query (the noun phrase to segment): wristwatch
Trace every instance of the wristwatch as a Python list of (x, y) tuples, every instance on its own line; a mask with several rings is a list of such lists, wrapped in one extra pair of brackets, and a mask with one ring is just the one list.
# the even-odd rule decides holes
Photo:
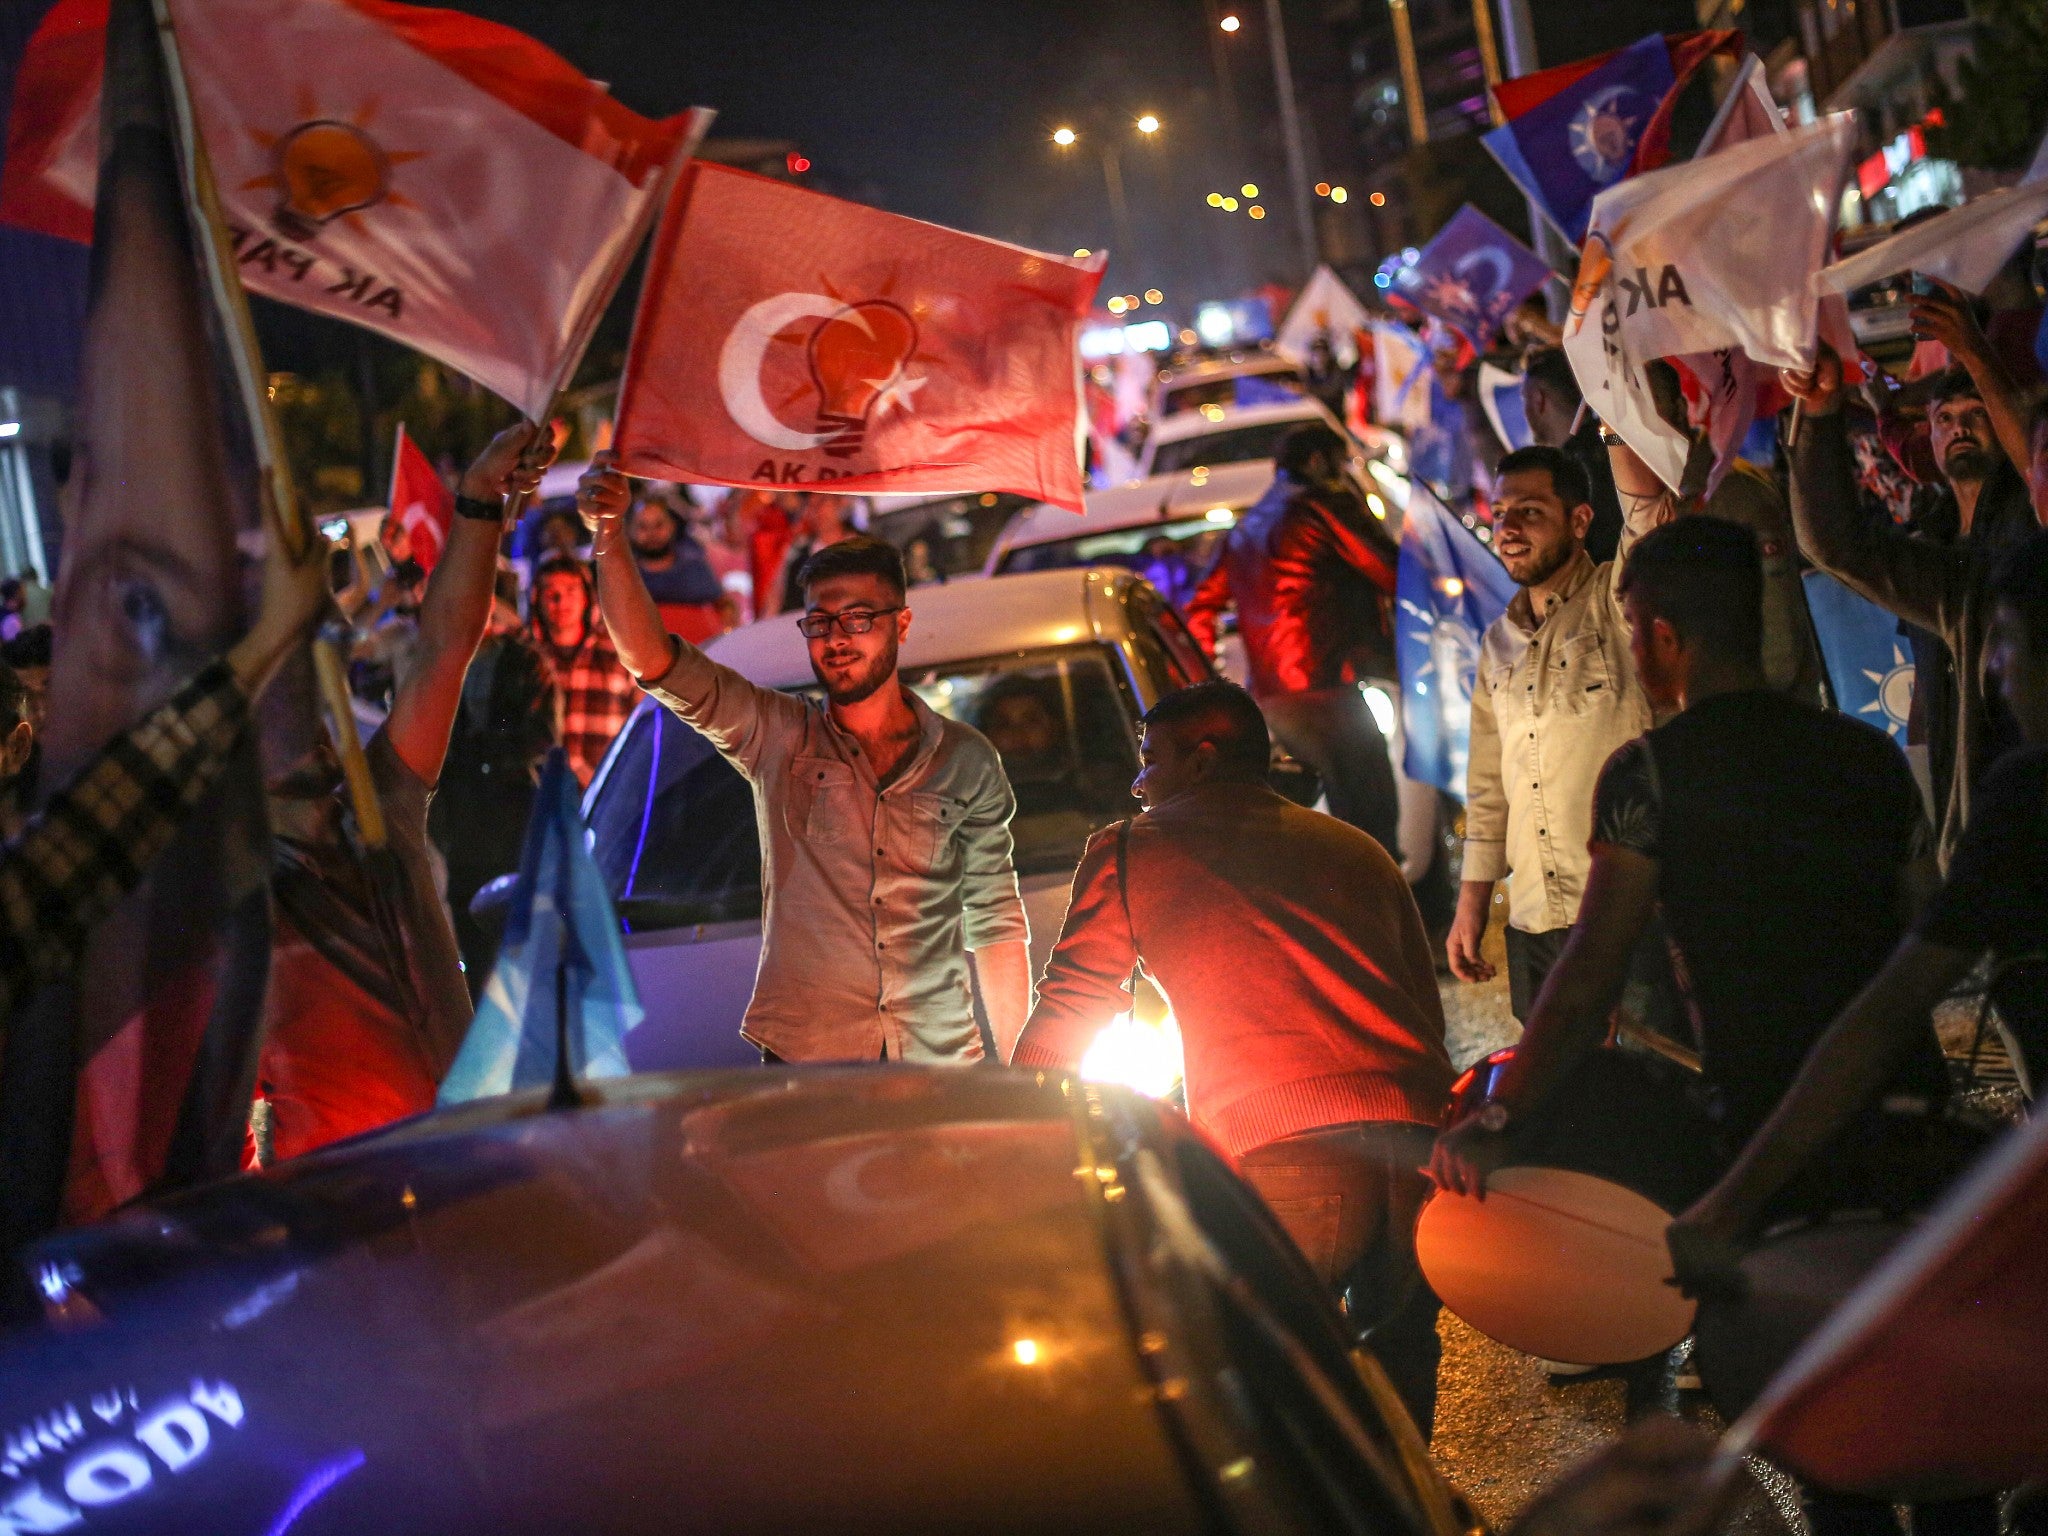
[(502, 523), (505, 508), (503, 499), (491, 500), (472, 498), (458, 493), (454, 501), (454, 510), (457, 515), (472, 520)]
[(1622, 437), (1603, 421), (1598, 426), (1599, 436), (1603, 444), (1610, 446), (1620, 445), (1624, 441)]
[(1482, 1130), (1492, 1134), (1501, 1134), (1507, 1130), (1510, 1122), (1510, 1112), (1506, 1105), (1498, 1101), (1490, 1101), (1483, 1105), (1474, 1118)]

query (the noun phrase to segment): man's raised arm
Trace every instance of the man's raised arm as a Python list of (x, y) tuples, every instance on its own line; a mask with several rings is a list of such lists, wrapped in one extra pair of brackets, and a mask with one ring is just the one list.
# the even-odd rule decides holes
[(392, 747), (406, 767), (428, 786), (438, 782), (467, 672), (485, 632), (493, 598), (504, 506), (514, 493), (531, 494), (558, 448), (550, 431), (522, 422), (498, 434), (463, 476), (446, 546), (430, 577), (420, 611), (415, 667), (396, 696), (384, 729)]

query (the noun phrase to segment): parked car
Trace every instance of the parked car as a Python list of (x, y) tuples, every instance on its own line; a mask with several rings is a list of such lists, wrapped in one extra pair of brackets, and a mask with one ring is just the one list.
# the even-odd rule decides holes
[(1320, 423), (1349, 438), (1340, 422), (1318, 401), (1304, 397), (1266, 404), (1246, 406), (1207, 405), (1158, 419), (1148, 435), (1140, 459), (1140, 476), (1144, 476), (1274, 458), (1283, 439), (1296, 427)]
[(1007, 492), (952, 495), (870, 495), (867, 531), (893, 544), (906, 558), (914, 584), (979, 573), (999, 532), (1016, 512), (1030, 503), (1029, 498)]
[(429, 1114), (252, 1175), (141, 1203), (25, 1251), (30, 1300), (0, 1337), (0, 1529), (164, 1536), (520, 1536), (524, 1533), (1240, 1532), (1452, 1536), (1478, 1523), (1432, 1469), (1412, 1425), (1265, 1207), (1185, 1121), (1141, 1098), (1042, 1073), (863, 1067), (648, 1076), (586, 1085), (581, 1106), (552, 1110), (530, 1093)]
[[(1075, 866), (1091, 832), (1137, 809), (1129, 789), (1137, 771), (1137, 718), (1164, 693), (1210, 675), (1206, 660), (1170, 607), (1151, 587), (1125, 570), (1087, 568), (918, 588), (909, 599), (915, 618), (899, 659), (903, 678), (933, 710), (981, 728), (1001, 749), (1019, 803), (1012, 830), (1036, 968), (1043, 967), (1064, 916)], [(738, 1033), (754, 981), (762, 941), (759, 843), (750, 788), (698, 733), (648, 699), (637, 708), (594, 777), (584, 803), (595, 851), (628, 932), (626, 951), (648, 1019), (626, 1039), (628, 1057), (639, 1070), (740, 1064), (755, 1057)], [(789, 615), (739, 629), (708, 644), (707, 653), (762, 685), (819, 697), (805, 645)], [(997, 711), (1034, 717), (1014, 748), (996, 720)]]
[(1298, 368), (1287, 359), (1269, 351), (1250, 351), (1202, 357), (1161, 367), (1153, 380), (1147, 417), (1154, 422), (1207, 406), (1238, 407), (1282, 402), (1306, 394), (1306, 384)]

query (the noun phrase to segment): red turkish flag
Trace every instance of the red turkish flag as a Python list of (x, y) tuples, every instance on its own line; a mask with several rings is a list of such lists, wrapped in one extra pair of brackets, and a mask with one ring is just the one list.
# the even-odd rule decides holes
[(1985, 1492), (2048, 1476), (2048, 1378), (2038, 1355), (2048, 1328), (2048, 1119), (2037, 1117), (2010, 1132), (1822, 1326), (1730, 1431), (1730, 1448), (1760, 1454), (1828, 1487), (1902, 1500), (1943, 1499)]
[(454, 513), (454, 497), (418, 446), (406, 435), (401, 424), (398, 435), (389, 507), (391, 515), (410, 535), (412, 554), (424, 571), (431, 573), (443, 552)]
[(848, 492), (1014, 492), (1081, 510), (1083, 409), (1077, 338), (1107, 258), (1066, 259), (934, 226), (717, 165), (696, 163), (686, 172), (656, 236), (622, 385), (615, 444), (622, 470), (634, 476), (759, 488), (798, 486)]

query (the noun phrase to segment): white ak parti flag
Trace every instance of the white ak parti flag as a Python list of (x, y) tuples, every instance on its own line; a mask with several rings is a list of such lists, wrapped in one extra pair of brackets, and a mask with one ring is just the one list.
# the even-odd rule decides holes
[[(551, 51), (514, 30), (453, 12), (375, 0), (170, 0), (175, 36), (246, 285), (253, 293), (368, 327), (451, 365), (538, 419), (580, 356), (601, 305), (645, 232), (679, 162), (689, 154), (711, 118), (703, 111), (656, 122), (629, 111)], [(60, 0), (31, 41), (15, 88), (0, 219), (60, 236), (89, 240), (96, 174), (102, 41), (108, 0)]]
[(1853, 115), (1835, 114), (1809, 125), (1732, 146), (1708, 157), (1622, 181), (1596, 197), (1565, 331), (1565, 349), (1588, 402), (1667, 484), (1677, 489), (1689, 444), (1656, 414), (1642, 371), (1650, 360), (1733, 348), (1771, 367), (1810, 367), (1816, 346), (1816, 304), (1811, 284), (1825, 259), (1853, 140)]
[(1305, 364), (1311, 346), (1318, 334), (1326, 335), (1338, 366), (1348, 368), (1358, 360), (1357, 332), (1368, 326), (1371, 316), (1359, 300), (1328, 265), (1319, 265), (1296, 299), (1275, 336), (1274, 350), (1298, 365)]

